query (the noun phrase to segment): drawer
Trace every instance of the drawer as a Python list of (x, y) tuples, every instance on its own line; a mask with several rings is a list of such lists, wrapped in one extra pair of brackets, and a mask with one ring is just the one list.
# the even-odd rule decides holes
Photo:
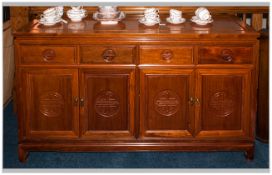
[(132, 45), (112, 45), (114, 46), (108, 45), (97, 45), (89, 46), (91, 45), (87, 46), (81, 46), (80, 49), (80, 57), (81, 63), (98, 64), (129, 64), (134, 63), (135, 58), (136, 54), (136, 46)]
[(151, 45), (153, 46), (141, 46), (140, 49), (140, 64), (188, 64), (192, 64), (193, 62), (193, 47), (179, 46), (157, 46)]
[(251, 64), (253, 61), (253, 48), (251, 47), (237, 47), (219, 46), (221, 47), (213, 46), (207, 46), (205, 47), (199, 47), (199, 64)]
[(75, 63), (76, 55), (75, 57), (76, 52), (74, 46), (62, 46), (42, 45), (21, 45), (20, 47), (21, 63), (24, 64), (71, 64)]

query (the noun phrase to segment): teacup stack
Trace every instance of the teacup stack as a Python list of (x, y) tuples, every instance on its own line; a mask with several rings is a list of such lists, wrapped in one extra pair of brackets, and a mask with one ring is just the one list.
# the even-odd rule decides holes
[(211, 15), (208, 9), (204, 7), (202, 7), (198, 8), (195, 12), (195, 16), (193, 16), (191, 20), (193, 21), (191, 22), (194, 22), (199, 25), (205, 25), (209, 23), (213, 22)]
[(80, 22), (83, 18), (87, 16), (86, 14), (86, 10), (82, 8), (84, 7), (80, 6), (71, 6), (71, 9), (67, 11), (67, 15), (71, 20), (73, 22)]
[(149, 8), (145, 10), (144, 13), (144, 17), (139, 20), (139, 22), (145, 24), (143, 25), (152, 26), (156, 24), (160, 23), (159, 10), (154, 8)]
[(63, 14), (63, 7), (61, 6), (57, 6), (59, 7), (55, 7), (49, 8), (42, 13), (44, 14), (41, 14), (40, 23), (44, 25), (50, 26), (55, 24), (63, 20), (61, 19), (63, 18), (61, 18)]
[(182, 11), (177, 10), (175, 9), (171, 9), (170, 11), (170, 15), (166, 20), (170, 23), (175, 24), (179, 24), (184, 22), (185, 20), (185, 18), (182, 18)]

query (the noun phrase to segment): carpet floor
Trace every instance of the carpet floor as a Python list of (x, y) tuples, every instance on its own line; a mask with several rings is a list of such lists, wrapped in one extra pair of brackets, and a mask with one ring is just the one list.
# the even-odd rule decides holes
[(3, 168), (269, 168), (269, 146), (256, 140), (255, 153), (255, 157), (253, 161), (246, 160), (243, 152), (136, 152), (104, 153), (71, 153), (49, 152), (31, 152), (26, 163), (20, 163), (18, 159), (17, 144), (18, 140), (17, 135), (17, 120), (12, 108), (12, 101), (4, 110), (4, 139)]

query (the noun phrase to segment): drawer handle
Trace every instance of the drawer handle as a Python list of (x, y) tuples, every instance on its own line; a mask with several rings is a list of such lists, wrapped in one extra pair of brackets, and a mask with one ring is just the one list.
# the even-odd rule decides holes
[(42, 54), (43, 57), (45, 61), (49, 61), (53, 60), (56, 56), (56, 54), (54, 50), (51, 49), (47, 49), (43, 51)]
[(103, 52), (102, 56), (105, 62), (110, 62), (115, 58), (116, 54), (114, 50), (112, 49), (107, 49)]
[(169, 60), (171, 60), (173, 56), (173, 52), (171, 50), (165, 49), (167, 50), (163, 50), (161, 54), (161, 58), (166, 61), (169, 62), (171, 61)]
[(224, 50), (223, 49), (221, 53), (222, 59), (226, 62), (232, 62), (233, 60), (233, 52), (229, 49), (225, 49)]

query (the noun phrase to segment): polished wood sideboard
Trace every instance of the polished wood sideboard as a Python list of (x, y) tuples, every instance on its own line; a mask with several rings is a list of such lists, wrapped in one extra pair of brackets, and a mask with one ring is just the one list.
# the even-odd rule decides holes
[(50, 27), (39, 25), (37, 19), (21, 30), (14, 33), (15, 37), (16, 71), (16, 85), (19, 139), (18, 151), (20, 161), (25, 161), (29, 151), (161, 151), (245, 151), (247, 159), (252, 159), (254, 154), (255, 125), (258, 76), (258, 60), (259, 44), (257, 38), (259, 34), (249, 27), (244, 25), (237, 17), (233, 16), (214, 16), (214, 22), (206, 26), (199, 26), (190, 22), (188, 15), (186, 23), (179, 25), (169, 25), (162, 19), (163, 26), (146, 27), (138, 23), (134, 16), (129, 16), (117, 25), (111, 26), (103, 26), (89, 18), (82, 22), (76, 23), (60, 24)]

